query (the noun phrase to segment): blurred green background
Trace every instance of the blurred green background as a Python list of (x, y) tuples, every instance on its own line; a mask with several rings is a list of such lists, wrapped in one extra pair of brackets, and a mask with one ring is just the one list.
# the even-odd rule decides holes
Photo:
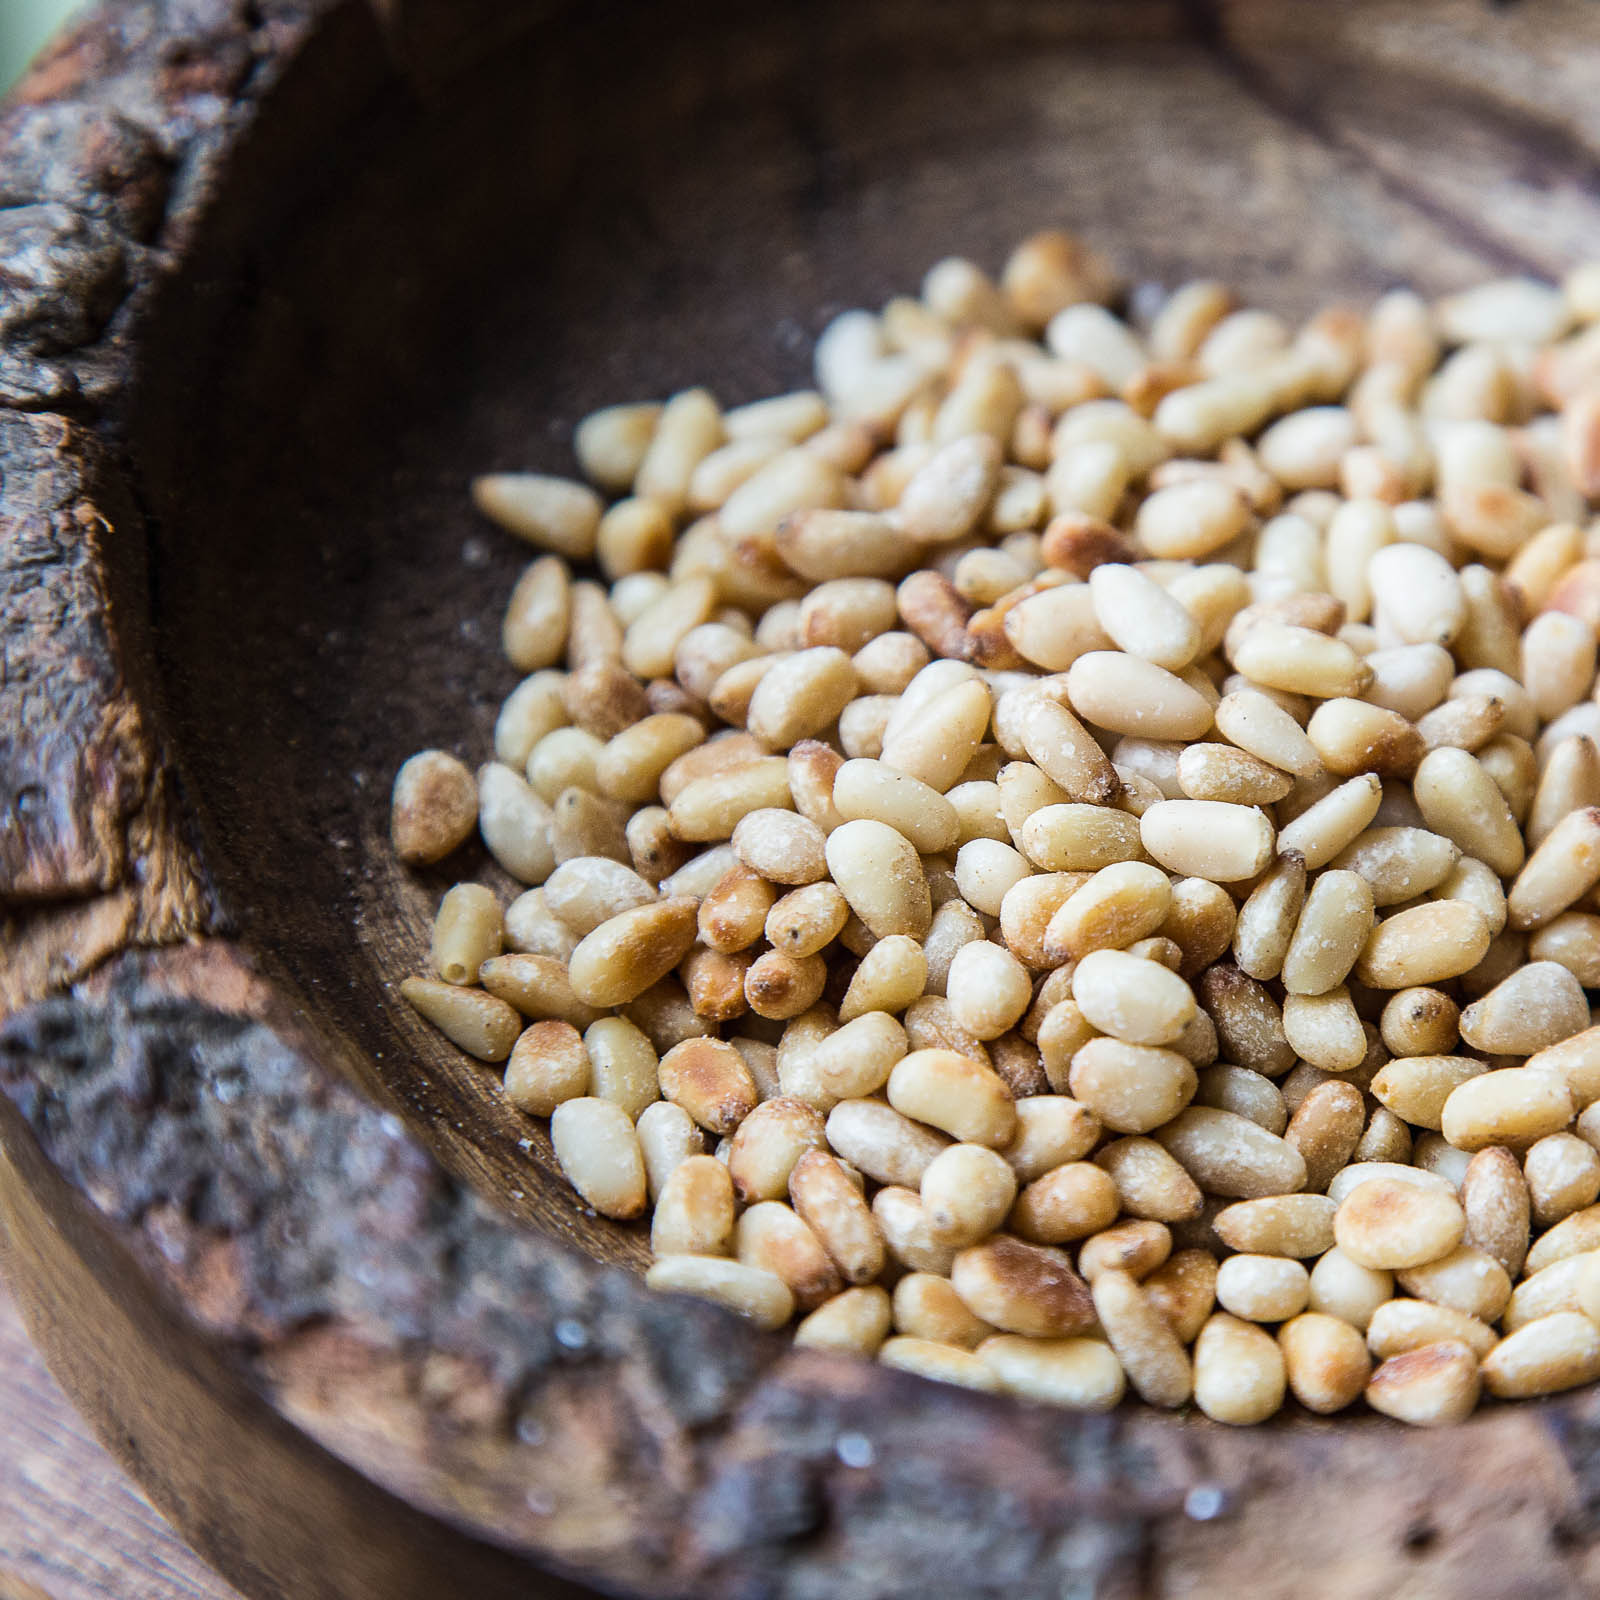
[(83, 0), (0, 0), (0, 93), (10, 87), (37, 50), (70, 13), (81, 8)]

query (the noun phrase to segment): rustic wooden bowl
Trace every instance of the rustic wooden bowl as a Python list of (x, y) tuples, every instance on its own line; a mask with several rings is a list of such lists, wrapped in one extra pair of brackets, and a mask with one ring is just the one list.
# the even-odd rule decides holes
[(639, 1285), (643, 1235), (588, 1218), (549, 1167), (547, 1141), (396, 1002), (392, 980), (418, 965), (431, 897), (471, 858), (427, 879), (396, 871), (385, 844), (387, 788), (398, 761), (424, 742), (478, 752), (510, 677), (489, 624), (522, 554), (467, 510), (465, 478), (484, 467), (567, 467), (569, 424), (590, 405), (710, 380), (733, 402), (803, 379), (811, 335), (842, 305), (876, 302), (953, 248), (989, 262), (1032, 227), (1066, 222), (1112, 250), (1136, 277), (1217, 273), (1286, 312), (1407, 279), (1437, 290), (1490, 271), (1599, 257), (1600, 10), (1582, 0), (1124, 3), (560, 4), (549, 1), (107, 0), (34, 67), (0, 122), (0, 1110), (2, 1259), (46, 1358), (115, 1452), (204, 1555), (249, 1595), (331, 1600), (606, 1591), (653, 1596), (1583, 1595), (1600, 1585), (1600, 1398), (1491, 1410), (1443, 1435), (1293, 1415), (1249, 1433), (1139, 1410), (1080, 1420), (811, 1354)]

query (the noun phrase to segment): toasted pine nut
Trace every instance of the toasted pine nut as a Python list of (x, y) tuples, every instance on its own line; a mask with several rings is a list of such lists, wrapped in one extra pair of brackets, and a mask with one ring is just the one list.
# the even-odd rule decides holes
[(1285, 1036), (1280, 1008), (1265, 987), (1235, 968), (1218, 962), (1203, 975), (1200, 985), (1200, 996), (1216, 1027), (1224, 1053), (1243, 1066), (1268, 1076), (1280, 1076), (1294, 1064), (1294, 1053)]
[(666, 898), (653, 904), (636, 907), (611, 918), (585, 937), (573, 952), (569, 970), (573, 989), (580, 999), (591, 1005), (619, 1005), (633, 999), (675, 966), (693, 943), (698, 908), (692, 898)]
[(681, 1255), (729, 1256), (732, 1252), (735, 1214), (733, 1187), (725, 1164), (710, 1155), (689, 1156), (674, 1168), (656, 1200), (651, 1229), (651, 1249), (656, 1256)]
[(1459, 1244), (1466, 1224), (1460, 1205), (1453, 1195), (1377, 1177), (1357, 1186), (1339, 1205), (1333, 1224), (1339, 1249), (1363, 1266), (1388, 1269), (1420, 1266), (1449, 1254)]
[(849, 1022), (872, 1011), (901, 1012), (911, 1006), (928, 986), (928, 964), (922, 948), (908, 935), (892, 934), (877, 941), (860, 961), (840, 1006), (840, 1022)]
[(1342, 1410), (1360, 1397), (1370, 1377), (1372, 1365), (1360, 1333), (1341, 1319), (1316, 1312), (1306, 1312), (1290, 1320), (1277, 1333), (1290, 1391), (1308, 1410), (1325, 1415)]
[(882, 1363), (932, 1380), (997, 1393), (1001, 1387), (997, 1376), (974, 1353), (951, 1346), (897, 1334), (889, 1339), (879, 1348), (878, 1359)]
[(404, 979), (400, 986), (401, 996), (421, 1015), (461, 1049), (481, 1060), (496, 1062), (507, 1059), (523, 1027), (516, 1011), (504, 1000), (483, 991), (441, 981), (412, 977)]
[(977, 1357), (993, 1371), (1002, 1389), (1009, 1394), (1078, 1411), (1099, 1412), (1113, 1410), (1126, 1389), (1121, 1363), (1107, 1345), (1095, 1339), (1036, 1340), (996, 1334), (978, 1346)]
[(1554, 1393), (1600, 1378), (1600, 1329), (1586, 1316), (1572, 1312), (1557, 1312), (1525, 1324), (1503, 1339), (1482, 1361), (1483, 1380), (1490, 1393), (1500, 1398), (1519, 1398)]
[(663, 1292), (689, 1294), (715, 1302), (767, 1330), (783, 1326), (794, 1313), (794, 1299), (787, 1285), (773, 1272), (741, 1262), (711, 1257), (685, 1255), (668, 1257), (655, 1262), (645, 1275), (646, 1287)]
[(1356, 965), (1355, 976), (1370, 988), (1401, 989), (1436, 983), (1471, 970), (1489, 951), (1491, 935), (1482, 911), (1464, 901), (1445, 900), (1402, 910), (1376, 924)]
[(689, 1038), (674, 1046), (662, 1056), (658, 1070), (662, 1097), (681, 1105), (701, 1127), (718, 1134), (731, 1134), (756, 1107), (757, 1097), (754, 1081), (743, 1059), (732, 1045), (718, 1039)]
[(1461, 1150), (1476, 1151), (1495, 1144), (1524, 1149), (1536, 1140), (1565, 1128), (1575, 1114), (1571, 1096), (1563, 1080), (1550, 1073), (1520, 1068), (1486, 1072), (1454, 1088), (1442, 1108), (1441, 1128), (1447, 1140)]
[(1364, 1391), (1369, 1405), (1382, 1413), (1417, 1426), (1440, 1426), (1464, 1420), (1476, 1406), (1481, 1385), (1477, 1358), (1467, 1345), (1450, 1338), (1408, 1350), (1382, 1361)]
[(827, 1142), (846, 1161), (877, 1183), (917, 1188), (928, 1165), (950, 1142), (945, 1136), (908, 1118), (881, 1101), (843, 1101), (829, 1112), (826, 1125)]
[(1155, 1137), (1207, 1193), (1245, 1199), (1297, 1192), (1305, 1182), (1305, 1163), (1297, 1151), (1253, 1122), (1229, 1112), (1192, 1105), (1156, 1132)]
[(1232, 1249), (1256, 1255), (1301, 1258), (1324, 1255), (1333, 1245), (1334, 1202), (1322, 1194), (1294, 1194), (1244, 1201), (1225, 1207), (1212, 1221), (1218, 1236)]
[(751, 1206), (739, 1216), (736, 1228), (736, 1257), (744, 1264), (771, 1272), (789, 1287), (797, 1307), (809, 1311), (841, 1291), (841, 1279), (814, 1233), (797, 1214), (782, 1202), (764, 1201)]
[(1310, 1283), (1310, 1306), (1312, 1311), (1333, 1315), (1362, 1331), (1366, 1330), (1377, 1308), (1390, 1301), (1394, 1286), (1392, 1274), (1386, 1270), (1364, 1267), (1336, 1247), (1320, 1257), (1312, 1269)]
[(1136, 1391), (1151, 1404), (1174, 1408), (1185, 1403), (1192, 1393), (1192, 1376), (1188, 1357), (1171, 1328), (1134, 1279), (1125, 1272), (1113, 1270), (1100, 1273), (1093, 1286), (1094, 1309), (1123, 1368)]
[(816, 1109), (793, 1097), (782, 1096), (766, 1100), (754, 1108), (733, 1132), (726, 1166), (738, 1197), (743, 1203), (781, 1199), (790, 1192), (792, 1171), (807, 1152), (823, 1150), (825, 1139), (822, 1117)]
[(1305, 1309), (1309, 1295), (1309, 1274), (1299, 1262), (1282, 1256), (1240, 1254), (1229, 1257), (1220, 1264), (1216, 1287), (1217, 1299), (1224, 1309), (1245, 1320), (1256, 1322), (1279, 1322), (1287, 1320)]
[(551, 1020), (536, 1023), (522, 1032), (512, 1050), (506, 1069), (505, 1084), (507, 1097), (520, 1110), (535, 1116), (550, 1117), (557, 1105), (590, 1092), (590, 1060), (581, 1037), (570, 1023)]

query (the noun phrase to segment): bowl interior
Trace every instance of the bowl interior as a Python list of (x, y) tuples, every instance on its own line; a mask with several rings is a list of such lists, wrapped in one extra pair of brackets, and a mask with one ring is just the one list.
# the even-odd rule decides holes
[(471, 474), (496, 467), (571, 471), (571, 425), (592, 406), (707, 383), (729, 404), (807, 382), (811, 339), (836, 311), (914, 289), (933, 260), (957, 252), (995, 269), (1012, 241), (1041, 226), (1068, 225), (1113, 254), (1134, 280), (1226, 277), (1257, 302), (1292, 314), (1408, 279), (1436, 289), (1515, 264), (1548, 271), (1600, 250), (1600, 211), (1575, 177), (1589, 160), (1581, 126), (1524, 108), (1522, 78), (1554, 44), (1516, 13), (1475, 6), (907, 5), (530, 7), (527, 31), (450, 82), (414, 86), (386, 70), (366, 26), (330, 30), (264, 112), (186, 269), (155, 309), (143, 390), (129, 429), (152, 534), (148, 560), (155, 671), (182, 774), (228, 902), (247, 937), (303, 995), (310, 1019), (460, 1175), (594, 1255), (642, 1263), (644, 1232), (595, 1221), (552, 1172), (546, 1134), (503, 1102), (490, 1071), (461, 1057), (398, 1001), (397, 980), (424, 967), (428, 918), (444, 886), (485, 866), (471, 850), (427, 874), (398, 870), (387, 848), (388, 786), (405, 756), (430, 743), (482, 760), (498, 703), (518, 677), (498, 652), (498, 614), (528, 550), (473, 515), (464, 492)]

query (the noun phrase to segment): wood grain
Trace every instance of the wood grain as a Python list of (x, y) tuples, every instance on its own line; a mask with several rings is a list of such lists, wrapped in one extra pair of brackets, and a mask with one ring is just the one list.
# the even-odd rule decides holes
[(211, 1572), (184, 1544), (100, 1446), (32, 1349), (7, 1288), (0, 1282), (0, 1600), (237, 1600), (236, 1591)]

